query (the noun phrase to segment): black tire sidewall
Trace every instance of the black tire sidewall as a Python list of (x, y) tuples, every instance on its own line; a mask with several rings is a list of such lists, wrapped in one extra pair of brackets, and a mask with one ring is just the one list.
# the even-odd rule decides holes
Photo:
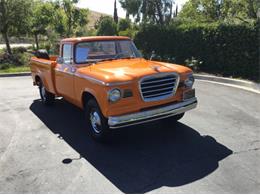
[[(95, 99), (91, 99), (86, 103), (85, 108), (85, 115), (87, 122), (88, 127), (90, 131), (91, 136), (98, 141), (105, 141), (109, 135), (110, 133), (108, 125), (107, 120), (103, 115), (100, 108), (98, 104)], [(100, 133), (96, 133), (91, 124), (90, 119), (90, 112), (93, 111), (93, 110), (97, 112), (99, 115), (101, 119), (101, 125), (99, 130), (101, 130)]]
[[(53, 104), (55, 99), (55, 95), (47, 91), (46, 89), (42, 83), (43, 82), (40, 82), (39, 87), (39, 91), (41, 99), (41, 100), (43, 103), (43, 104), (47, 105), (51, 105)], [(45, 90), (45, 97), (42, 93), (42, 88), (44, 88)]]

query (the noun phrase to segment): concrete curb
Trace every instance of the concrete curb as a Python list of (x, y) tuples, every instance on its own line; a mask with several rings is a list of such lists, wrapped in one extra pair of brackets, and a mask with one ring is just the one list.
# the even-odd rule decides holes
[(245, 88), (252, 89), (254, 91), (260, 92), (260, 84), (249, 81), (235, 79), (220, 77), (208, 75), (196, 74), (194, 74), (195, 79), (207, 81), (216, 82), (222, 84), (233, 86), (236, 86), (243, 89), (247, 89)]
[(0, 73), (0, 78), (3, 77), (12, 77), (25, 76), (29, 76), (32, 74), (29, 72), (22, 72), (20, 73)]

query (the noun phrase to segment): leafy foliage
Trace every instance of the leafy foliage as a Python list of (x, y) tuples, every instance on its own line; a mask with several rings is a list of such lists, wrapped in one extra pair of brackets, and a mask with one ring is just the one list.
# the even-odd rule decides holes
[(2, 69), (2, 70), (11, 68), (15, 66), (28, 66), (30, 57), (33, 55), (27, 52), (27, 48), (23, 47), (18, 47), (13, 49), (13, 55), (11, 59), (8, 54), (4, 51), (0, 51), (0, 69)]
[(127, 29), (131, 29), (132, 27), (131, 20), (129, 19), (120, 19), (118, 26), (118, 30), (121, 31), (126, 31)]
[[(88, 22), (87, 18), (88, 14), (88, 10), (86, 9), (80, 9), (75, 6), (78, 1), (79, 0), (59, 0), (55, 1), (56, 6), (55, 6), (58, 11), (55, 16), (61, 20), (57, 20), (56, 19), (57, 28), (56, 27), (57, 32), (61, 35), (65, 35), (69, 37), (77, 33), (78, 27), (81, 27), (87, 24)], [(58, 25), (57, 23), (60, 21), (62, 22)]]
[(101, 35), (99, 36), (106, 35), (117, 35), (117, 26), (112, 17), (108, 16), (102, 16), (99, 20), (95, 26), (96, 26), (97, 30), (97, 35)]
[(159, 25), (167, 24), (170, 20), (172, 17), (172, 13), (173, 5), (174, 1), (172, 0), (120, 0), (121, 6), (125, 9), (127, 13), (127, 18), (130, 15), (134, 18), (136, 22), (152, 23), (161, 24)]
[(32, 33), (35, 37), (35, 41), (37, 49), (39, 49), (38, 36), (41, 35), (46, 35), (47, 33), (47, 29), (50, 24), (53, 24), (53, 19), (52, 13), (54, 12), (54, 8), (52, 4), (48, 2), (44, 3), (43, 3), (40, 1), (36, 1), (34, 4), (32, 11), (31, 24), (31, 31)]
[(29, 28), (29, 25), (31, 1), (27, 0), (18, 0), (20, 1), (12, 0), (0, 0), (0, 31), (2, 35), (5, 40), (7, 48), (7, 52), (12, 55), (11, 47), (10, 49), (9, 36), (11, 35), (18, 36), (22, 34), (25, 34)]
[(183, 19), (187, 19), (192, 21), (203, 22), (212, 22), (222, 20), (222, 21), (239, 22), (249, 22), (257, 18), (257, 10), (260, 6), (260, 1), (254, 0), (230, 0), (226, 1), (222, 0), (189, 0), (183, 7), (180, 13), (179, 17)]
[(242, 77), (256, 80), (259, 79), (259, 67), (258, 58), (259, 54), (258, 43), (258, 39), (257, 24), (253, 25), (231, 25), (212, 23), (214, 24), (198, 24), (172, 25), (163, 27), (155, 25), (146, 25), (142, 27), (135, 37), (135, 41), (139, 48), (143, 51), (146, 56), (149, 56), (153, 50), (165, 60), (173, 58), (175, 63), (184, 64), (196, 59), (196, 65), (199, 70), (214, 73), (218, 73), (227, 76), (231, 76)]

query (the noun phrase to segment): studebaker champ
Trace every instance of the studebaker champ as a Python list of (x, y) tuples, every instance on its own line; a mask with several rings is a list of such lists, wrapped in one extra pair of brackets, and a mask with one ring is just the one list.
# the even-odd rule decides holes
[(34, 85), (39, 86), (41, 101), (46, 105), (50, 105), (55, 102), (55, 97), (62, 97), (69, 102), (83, 109), (86, 114), (86, 119), (91, 135), (98, 140), (103, 140), (110, 134), (110, 130), (167, 118), (167, 121), (175, 122), (183, 117), (184, 113), (189, 110), (194, 109), (197, 105), (197, 100), (193, 87), (194, 79), (192, 70), (184, 66), (144, 59), (134, 44), (132, 40), (127, 37), (113, 36), (99, 36), (97, 37), (67, 38), (61, 41), (60, 54), (58, 57), (50, 56), (46, 53), (40, 53), (31, 59), (30, 66)]

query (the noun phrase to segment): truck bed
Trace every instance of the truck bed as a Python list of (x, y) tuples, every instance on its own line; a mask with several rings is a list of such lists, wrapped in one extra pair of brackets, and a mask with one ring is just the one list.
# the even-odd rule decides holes
[(54, 84), (54, 73), (55, 75), (54, 68), (55, 68), (57, 63), (56, 62), (57, 56), (50, 56), (50, 58), (49, 60), (35, 57), (32, 57), (30, 62), (30, 66), (32, 74), (32, 77), (35, 85), (39, 85), (39, 81), (43, 82), (44, 85), (48, 91), (55, 94), (56, 92), (56, 90)]

